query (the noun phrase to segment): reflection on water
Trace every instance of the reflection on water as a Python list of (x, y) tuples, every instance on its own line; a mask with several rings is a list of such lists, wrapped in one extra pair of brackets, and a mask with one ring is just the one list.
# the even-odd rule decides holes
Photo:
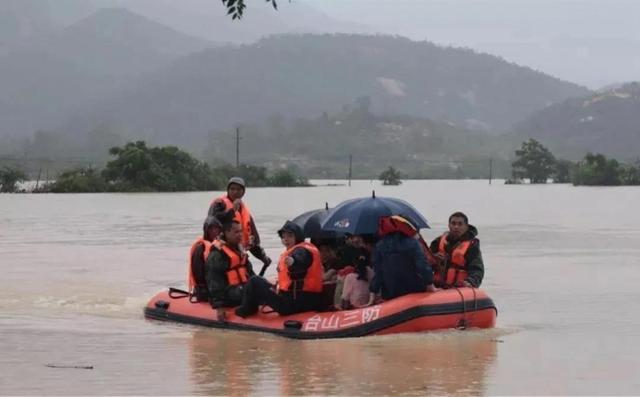
[(415, 395), (433, 394), (440, 395), (476, 395), (485, 393), (485, 378), (497, 354), (497, 331), (455, 331), (434, 333), (426, 335), (403, 335), (342, 340), (298, 341), (255, 334), (224, 332), (217, 330), (196, 330), (189, 344), (192, 379), (195, 385), (194, 393), (214, 395), (241, 395), (256, 394), (279, 395), (336, 395), (388, 395), (392, 394)]

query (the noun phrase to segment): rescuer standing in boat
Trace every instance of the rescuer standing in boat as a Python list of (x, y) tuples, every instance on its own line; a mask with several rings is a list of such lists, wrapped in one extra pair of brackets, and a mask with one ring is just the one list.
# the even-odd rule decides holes
[(272, 261), (266, 254), (264, 250), (260, 245), (260, 238), (253, 218), (246, 204), (242, 199), (246, 191), (246, 185), (244, 179), (240, 177), (231, 177), (228, 182), (226, 195), (221, 196), (212, 201), (208, 213), (211, 216), (215, 216), (224, 224), (232, 220), (236, 220), (242, 226), (242, 239), (241, 243), (244, 249), (250, 252), (266, 266), (270, 265)]

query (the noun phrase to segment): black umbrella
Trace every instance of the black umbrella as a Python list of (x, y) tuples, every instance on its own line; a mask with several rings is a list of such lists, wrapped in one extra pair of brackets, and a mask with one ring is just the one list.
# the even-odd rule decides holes
[(381, 217), (395, 215), (401, 215), (411, 219), (418, 228), (429, 228), (427, 221), (412, 205), (403, 200), (389, 197), (376, 197), (374, 191), (371, 197), (360, 198), (348, 200), (340, 204), (331, 210), (329, 214), (323, 220), (321, 226), (323, 231), (328, 232), (333, 232), (357, 234), (376, 234), (378, 229), (378, 222)]
[(327, 202), (325, 208), (308, 211), (294, 218), (292, 222), (300, 226), (303, 230), (304, 236), (313, 239), (330, 238), (336, 234), (329, 232), (323, 232), (321, 225), (324, 219), (330, 211)]

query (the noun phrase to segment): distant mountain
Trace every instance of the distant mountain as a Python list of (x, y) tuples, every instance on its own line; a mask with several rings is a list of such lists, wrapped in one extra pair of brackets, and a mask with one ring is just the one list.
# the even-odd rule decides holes
[(537, 110), (570, 97), (589, 93), (587, 89), (502, 60), (496, 57), (463, 49), (440, 47), (428, 42), (416, 42), (399, 37), (352, 35), (305, 35), (275, 36), (251, 45), (210, 49), (187, 57), (111, 101), (109, 105), (84, 118), (83, 131), (100, 122), (116, 122), (134, 130), (145, 131), (163, 143), (182, 142), (212, 129), (229, 127), (239, 122), (261, 121), (275, 114), (287, 117), (312, 117), (325, 111), (332, 113), (359, 97), (369, 97), (374, 114), (405, 114), (450, 122), (461, 127), (501, 131)]
[(219, 0), (38, 0), (51, 7), (53, 18), (61, 23), (77, 20), (83, 15), (87, 16), (91, 9), (107, 7), (122, 7), (185, 33), (212, 41), (234, 43), (238, 44), (254, 42), (266, 36), (287, 33), (321, 33), (340, 32), (351, 33), (373, 31), (354, 22), (345, 23), (329, 17), (303, 1), (286, 1), (278, 2), (278, 10), (274, 10), (271, 4), (261, 0), (250, 0), (242, 21), (234, 21), (227, 14), (227, 10)]
[(36, 36), (50, 32), (54, 28), (54, 24), (50, 15), (50, 8), (40, 0), (2, 0), (0, 3), (0, 55), (8, 51), (13, 46), (23, 41), (28, 40)]
[(621, 159), (632, 159), (640, 156), (640, 83), (634, 82), (588, 96), (570, 99), (543, 109), (515, 126), (515, 136), (523, 139), (530, 137), (537, 139), (547, 146), (557, 155), (580, 158), (589, 151), (601, 153)]
[(30, 133), (39, 128), (51, 128), (69, 116), (70, 112), (121, 90), (142, 75), (162, 68), (181, 57), (214, 45), (210, 42), (183, 34), (123, 9), (103, 9), (69, 27), (30, 39), (0, 56), (0, 135)]

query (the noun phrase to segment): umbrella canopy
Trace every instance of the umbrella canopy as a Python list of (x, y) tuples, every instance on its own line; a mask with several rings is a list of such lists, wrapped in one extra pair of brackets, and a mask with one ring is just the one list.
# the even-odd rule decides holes
[(303, 230), (305, 236), (314, 239), (327, 238), (332, 236), (333, 232), (323, 232), (321, 225), (324, 219), (330, 211), (327, 204), (325, 208), (308, 211), (294, 218), (292, 222), (300, 226)]
[(411, 219), (418, 228), (429, 228), (427, 221), (412, 205), (403, 200), (389, 197), (376, 197), (374, 193), (371, 197), (351, 199), (340, 204), (330, 211), (321, 223), (322, 231), (329, 231), (356, 234), (376, 234), (380, 217), (395, 215), (402, 215)]

